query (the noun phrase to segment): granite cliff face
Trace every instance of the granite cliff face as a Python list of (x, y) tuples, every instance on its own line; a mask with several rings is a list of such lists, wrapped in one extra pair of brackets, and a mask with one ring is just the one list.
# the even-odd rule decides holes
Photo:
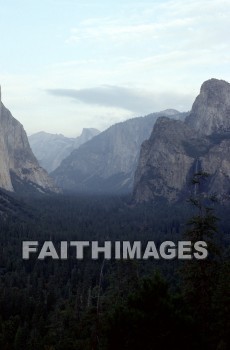
[(93, 193), (118, 193), (131, 192), (133, 184), (134, 174), (138, 161), (139, 153), (142, 142), (150, 136), (154, 124), (158, 116), (167, 115), (171, 118), (180, 118), (184, 119), (186, 114), (173, 110), (167, 110), (162, 112), (149, 115), (145, 117), (134, 118), (124, 122), (116, 124), (95, 137), (78, 149), (72, 152), (70, 156), (63, 161), (60, 166), (52, 174), (55, 180), (60, 187), (68, 191), (74, 192)]
[(178, 200), (189, 195), (193, 190), (190, 181), (194, 173), (201, 170), (209, 173), (210, 175), (203, 190), (208, 193), (216, 193), (221, 199), (228, 198), (230, 194), (230, 117), (229, 113), (230, 95), (230, 84), (222, 80), (211, 79), (202, 85), (200, 94), (196, 99), (193, 105), (191, 113), (184, 122), (171, 120), (167, 118), (160, 118), (155, 125), (152, 133), (150, 139), (142, 144), (138, 166), (135, 174), (134, 191), (134, 198), (136, 202), (142, 202), (153, 201), (159, 198), (164, 198), (170, 202)]
[(61, 134), (52, 134), (44, 132), (39, 132), (30, 136), (29, 137), (29, 142), (33, 152), (38, 160), (40, 165), (49, 172), (53, 171), (61, 164), (62, 160), (69, 156), (73, 150), (78, 148), (85, 143), (100, 133), (99, 130), (92, 128), (84, 128), (80, 136), (73, 138), (68, 138)]
[(192, 128), (204, 135), (210, 135), (217, 132), (222, 132), (230, 130), (230, 84), (225, 81), (221, 80), (214, 79), (210, 79), (202, 84), (200, 92), (193, 105), (191, 113), (186, 119), (186, 123)]
[(142, 145), (139, 162), (135, 175), (134, 195), (138, 202), (148, 201), (152, 200), (156, 197), (162, 197), (167, 198), (170, 200), (175, 200), (183, 187), (186, 185), (186, 181), (187, 175), (193, 164), (193, 159), (186, 151), (186, 146), (184, 143), (185, 140), (193, 140), (193, 133), (191, 129), (181, 121), (177, 121), (166, 118), (159, 118), (155, 125), (149, 140), (145, 141)]
[(53, 180), (49, 178), (49, 177), (45, 170), (40, 167), (30, 148), (27, 136), (21, 124), (13, 117), (8, 109), (6, 109), (0, 98), (0, 188), (9, 191), (17, 191), (21, 188), (30, 188), (30, 190), (44, 192), (48, 191), (57, 192), (58, 190), (54, 184)]

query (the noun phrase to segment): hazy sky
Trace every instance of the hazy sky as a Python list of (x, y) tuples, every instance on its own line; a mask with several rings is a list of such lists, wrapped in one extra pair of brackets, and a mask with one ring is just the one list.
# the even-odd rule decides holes
[(2, 101), (23, 125), (29, 134), (42, 130), (55, 133), (62, 133), (68, 136), (78, 135), (83, 127), (94, 127), (102, 130), (114, 123), (132, 117), (170, 108), (186, 111), (190, 109), (203, 81), (213, 77), (230, 81), (230, 75), (230, 0), (143, 0), (139, 1), (135, 0), (84, 0), (0, 0), (0, 26), (1, 38), (0, 61), (0, 83), (2, 87)]

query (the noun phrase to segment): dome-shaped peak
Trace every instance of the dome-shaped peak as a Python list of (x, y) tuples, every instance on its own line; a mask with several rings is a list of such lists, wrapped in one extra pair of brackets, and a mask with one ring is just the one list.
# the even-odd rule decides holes
[(221, 91), (223, 89), (230, 89), (230, 85), (227, 81), (223, 80), (219, 80), (219, 79), (212, 78), (204, 82), (201, 86), (201, 92), (216, 91)]

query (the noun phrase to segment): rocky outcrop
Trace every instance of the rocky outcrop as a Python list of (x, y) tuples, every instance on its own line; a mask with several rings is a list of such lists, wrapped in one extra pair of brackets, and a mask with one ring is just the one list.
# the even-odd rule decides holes
[(215, 79), (211, 79), (202, 85), (200, 95), (196, 98), (190, 115), (186, 118), (185, 122), (171, 120), (167, 118), (160, 118), (155, 125), (152, 133), (150, 139), (142, 144), (139, 161), (135, 176), (134, 189), (134, 198), (136, 202), (143, 202), (154, 201), (159, 198), (163, 198), (170, 202), (176, 201), (182, 198), (190, 195), (193, 190), (192, 186), (190, 185), (193, 174), (198, 171), (204, 171), (210, 174), (203, 189), (206, 193), (215, 193), (222, 199), (230, 197), (230, 138), (229, 125), (230, 117), (228, 113), (230, 100), (230, 84)]
[(0, 188), (10, 191), (15, 191), (16, 187), (18, 190), (21, 185), (26, 186), (35, 191), (44, 192), (48, 191), (57, 192), (58, 190), (52, 179), (48, 175), (45, 170), (41, 168), (31, 150), (26, 133), (25, 132), (22, 125), (12, 116), (10, 112), (3, 104), (0, 99)]
[(154, 124), (158, 117), (164, 115), (168, 115), (172, 118), (184, 118), (186, 114), (173, 110), (167, 110), (162, 112), (149, 115), (148, 116), (131, 119), (122, 123), (115, 124), (105, 131), (98, 135), (78, 149), (72, 152), (70, 156), (63, 161), (60, 166), (52, 174), (57, 184), (65, 190), (73, 192), (94, 193), (123, 193), (132, 191), (134, 175), (138, 160), (141, 143), (150, 136)]
[(190, 115), (186, 118), (186, 122), (189, 126), (197, 131), (203, 135), (209, 135), (230, 130), (230, 84), (225, 81), (221, 80), (214, 79), (210, 79), (202, 84), (200, 92), (193, 105)]
[(200, 162), (200, 168), (204, 170), (211, 175), (206, 187), (207, 193), (216, 193), (218, 197), (222, 200), (223, 199), (229, 199), (230, 195), (230, 140), (230, 134), (225, 137), (221, 140), (218, 136), (216, 140), (213, 134), (212, 140), (211, 138), (212, 146), (208, 149), (207, 153), (199, 158)]
[(53, 171), (61, 164), (62, 160), (69, 156), (73, 150), (79, 148), (83, 144), (92, 139), (92, 138), (100, 133), (100, 131), (96, 129), (92, 128), (84, 128), (81, 135), (75, 138), (68, 138), (61, 134), (52, 134), (44, 132), (39, 132), (28, 137), (33, 152), (38, 160), (40, 165), (49, 172)]
[(134, 195), (138, 202), (148, 201), (152, 200), (156, 197), (162, 197), (167, 198), (171, 201), (177, 198), (182, 188), (184, 188), (186, 184), (187, 176), (193, 164), (194, 160), (192, 156), (186, 151), (186, 142), (196, 142), (196, 138), (194, 138), (194, 134), (190, 128), (185, 125), (182, 121), (177, 121), (166, 118), (159, 118), (156, 123), (150, 138), (142, 144), (139, 162), (135, 176), (134, 191)]

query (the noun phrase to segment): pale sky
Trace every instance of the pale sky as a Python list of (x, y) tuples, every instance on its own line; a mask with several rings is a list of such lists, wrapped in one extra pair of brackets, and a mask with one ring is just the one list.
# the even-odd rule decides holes
[(0, 61), (0, 83), (2, 87), (2, 102), (23, 125), (28, 134), (43, 130), (52, 133), (62, 133), (67, 136), (77, 136), (83, 127), (93, 127), (102, 130), (115, 123), (133, 117), (170, 108), (186, 111), (190, 109), (203, 81), (212, 78), (230, 80), (230, 0), (141, 0), (84, 0), (0, 0), (0, 28), (1, 38)]

